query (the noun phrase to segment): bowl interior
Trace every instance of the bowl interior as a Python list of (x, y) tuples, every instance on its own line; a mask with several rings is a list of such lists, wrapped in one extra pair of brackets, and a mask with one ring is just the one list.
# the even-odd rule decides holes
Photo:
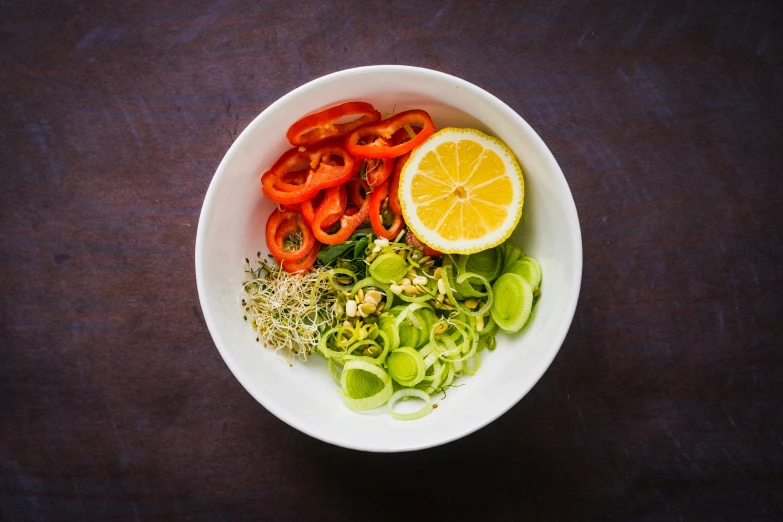
[[(372, 451), (401, 451), (428, 447), (453, 440), (478, 429), (509, 409), (535, 384), (558, 351), (572, 319), (581, 280), (581, 237), (573, 199), (560, 169), (548, 149), (522, 118), (493, 96), (462, 80), (429, 70), (398, 66), (378, 66), (343, 71), (314, 81), (282, 97), (254, 120), (235, 142), (220, 165), (207, 194), (199, 224), (196, 252), (197, 283), (203, 312), (214, 341), (234, 375), (257, 400), (282, 420), (310, 435), (341, 446)], [(240, 301), (245, 257), (255, 260), (257, 251), (267, 257), (263, 226), (274, 205), (261, 193), (259, 177), (289, 147), (284, 134), (293, 121), (314, 110), (348, 100), (367, 100), (383, 113), (418, 108), (429, 111), (437, 127), (473, 127), (502, 139), (515, 153), (525, 174), (525, 199), (523, 216), (512, 237), (520, 247), (539, 261), (543, 271), (542, 293), (530, 322), (522, 332), (511, 336), (499, 333), (495, 352), (484, 352), (478, 374), (460, 378), (458, 384), (429, 416), (413, 422), (395, 421), (384, 408), (366, 413), (351, 412), (342, 403), (337, 384), (331, 378), (321, 357), (313, 356), (306, 364), (286, 365), (256, 341), (250, 326), (244, 322)]]

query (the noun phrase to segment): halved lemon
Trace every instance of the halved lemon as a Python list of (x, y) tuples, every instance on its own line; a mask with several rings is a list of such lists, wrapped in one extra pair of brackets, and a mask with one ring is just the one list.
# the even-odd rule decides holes
[(521, 216), (524, 199), (524, 183), (522, 171), (512, 151), (501, 141), (474, 129), (444, 128), (434, 134), (412, 152), (401, 173), (399, 189), (399, 196), (405, 221), (416, 236), (429, 246), (445, 253), (467, 254), (485, 250), (501, 243), (510, 236)]

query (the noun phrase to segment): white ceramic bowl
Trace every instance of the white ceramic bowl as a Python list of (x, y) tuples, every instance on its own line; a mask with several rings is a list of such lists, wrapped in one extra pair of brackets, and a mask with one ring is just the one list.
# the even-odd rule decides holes
[[(196, 278), (203, 314), (218, 350), (237, 379), (261, 404), (280, 419), (304, 433), (336, 445), (365, 451), (394, 452), (427, 448), (458, 439), (490, 423), (518, 402), (542, 376), (561, 346), (573, 318), (581, 283), (582, 261), (581, 235), (575, 204), (561, 169), (543, 141), (518, 114), (491, 94), (463, 80), (437, 71), (404, 66), (371, 66), (342, 71), (314, 80), (288, 93), (263, 111), (240, 135), (221, 162), (207, 192), (200, 217), (196, 243)], [(478, 374), (458, 379), (462, 387), (452, 389), (431, 416), (408, 422), (393, 420), (385, 408), (358, 414), (346, 408), (322, 358), (314, 356), (305, 364), (287, 366), (256, 341), (249, 325), (243, 321), (240, 299), (245, 257), (255, 258), (258, 250), (265, 256), (264, 224), (274, 205), (262, 195), (259, 177), (289, 147), (284, 133), (295, 120), (318, 109), (349, 100), (369, 101), (382, 113), (416, 108), (428, 111), (437, 127), (473, 127), (500, 138), (514, 151), (525, 173), (525, 200), (522, 219), (512, 237), (515, 242), (540, 262), (543, 274), (542, 293), (528, 327), (514, 336), (498, 334), (496, 351), (484, 355)]]

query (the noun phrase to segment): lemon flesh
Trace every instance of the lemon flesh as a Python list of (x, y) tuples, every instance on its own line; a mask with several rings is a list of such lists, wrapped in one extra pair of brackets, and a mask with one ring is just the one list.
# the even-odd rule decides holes
[(399, 196), (405, 221), (418, 238), (429, 246), (445, 253), (473, 253), (498, 245), (511, 235), (521, 215), (524, 199), (524, 183), (522, 171), (513, 153), (504, 143), (475, 129), (445, 128), (434, 134), (413, 151), (400, 176)]

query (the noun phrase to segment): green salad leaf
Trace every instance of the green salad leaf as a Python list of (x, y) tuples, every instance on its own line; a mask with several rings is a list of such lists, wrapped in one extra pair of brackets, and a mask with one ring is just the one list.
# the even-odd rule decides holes
[(350, 238), (342, 243), (335, 245), (324, 245), (317, 257), (318, 261), (324, 266), (329, 266), (333, 264), (338, 260), (343, 259), (350, 261), (361, 258), (364, 259), (364, 251), (369, 244), (372, 238), (372, 234), (364, 232), (358, 232), (353, 234)]

